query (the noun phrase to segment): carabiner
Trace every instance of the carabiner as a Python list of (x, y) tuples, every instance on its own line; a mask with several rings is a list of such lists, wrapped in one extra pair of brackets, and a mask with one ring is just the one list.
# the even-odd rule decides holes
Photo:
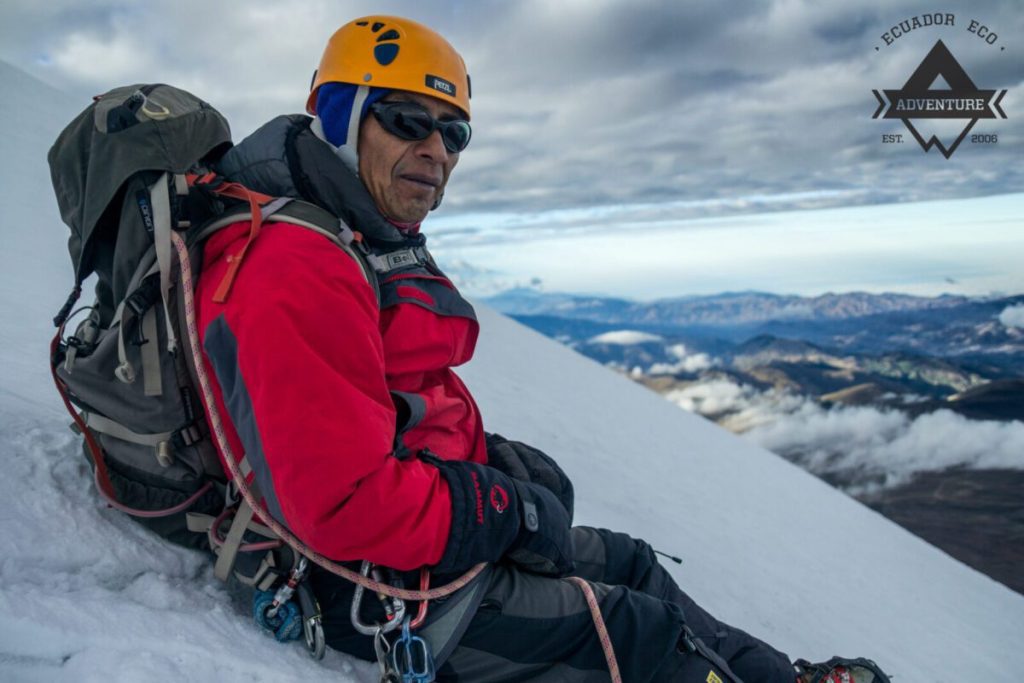
[(401, 678), (393, 668), (391, 664), (389, 655), (390, 651), (390, 645), (387, 640), (381, 627), (379, 627), (373, 632), (375, 653), (380, 670), (380, 683), (402, 683)]
[[(383, 603), (392, 609), (386, 609), (388, 619), (382, 624), (368, 624), (362, 621), (360, 614), (361, 604), (365, 590), (363, 584), (357, 584), (354, 592), (350, 614), (351, 621), (356, 631), (364, 635), (375, 636), (379, 630), (383, 633), (389, 633), (399, 627), (404, 619), (405, 611), (405, 603), (401, 599), (392, 598), (389, 604), (386, 600), (387, 596), (380, 596)], [(373, 566), (371, 562), (364, 560), (361, 567), (360, 574), (368, 579)]]
[(267, 617), (272, 619), (275, 618), (282, 605), (286, 603), (291, 599), (295, 592), (296, 588), (305, 577), (308, 567), (308, 560), (302, 555), (295, 569), (291, 571), (288, 580), (278, 588), (271, 606), (267, 613)]
[[(411, 622), (411, 628), (416, 629), (420, 628), (426, 620), (429, 604), (429, 600), (422, 600), (419, 605), (416, 618)], [(430, 571), (425, 567), (421, 569), (420, 580), (420, 591), (425, 592), (429, 590), (430, 584)]]
[(325, 634), (322, 625), (322, 616), (320, 607), (307, 581), (302, 583), (297, 586), (297, 596), (303, 620), (303, 631), (307, 648), (311, 657), (319, 661), (324, 657), (326, 646)]
[(411, 634), (410, 624), (411, 618), (407, 616), (402, 623), (402, 634), (395, 642), (390, 651), (391, 668), (401, 676), (402, 683), (433, 683), (436, 676), (435, 662), (429, 644), (421, 638)]

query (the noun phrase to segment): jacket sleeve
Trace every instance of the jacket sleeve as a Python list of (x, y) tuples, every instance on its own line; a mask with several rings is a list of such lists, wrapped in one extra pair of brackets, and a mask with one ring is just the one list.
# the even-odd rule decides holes
[[(395, 411), (385, 379), (383, 344), (378, 329), (379, 308), (357, 264), (321, 236), (296, 225), (269, 224), (250, 248), (227, 302), (218, 307), (199, 294), (210, 313), (204, 316), (204, 351), (220, 386), (223, 401), (271, 513), (317, 551), (336, 560), (366, 559), (401, 570), (437, 563), (444, 553), (451, 522), (451, 495), (440, 471), (416, 458), (400, 460), (391, 455), (395, 430)], [(219, 259), (202, 280), (212, 292), (226, 263)]]

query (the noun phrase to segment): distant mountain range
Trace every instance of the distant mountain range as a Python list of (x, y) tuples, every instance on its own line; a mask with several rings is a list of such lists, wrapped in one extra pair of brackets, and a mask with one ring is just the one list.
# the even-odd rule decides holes
[(931, 298), (892, 293), (874, 294), (859, 292), (840, 294), (827, 293), (816, 297), (804, 297), (751, 291), (664, 299), (646, 303), (622, 299), (551, 293), (521, 288), (507, 291), (487, 299), (490, 305), (509, 315), (555, 315), (617, 324), (654, 325), (736, 326), (771, 321), (810, 320), (840, 320), (881, 314), (914, 311), (940, 311), (977, 301), (966, 297), (947, 295)]
[[(768, 381), (755, 372), (760, 366), (796, 372), (798, 366), (819, 369), (819, 380), (810, 387), (808, 378), (797, 382), (799, 392), (820, 395), (877, 378), (883, 385), (897, 382), (907, 390), (942, 397), (992, 381), (1024, 377), (1024, 329), (1000, 324), (999, 313), (1024, 302), (1024, 296), (979, 299), (951, 296), (931, 298), (892, 294), (827, 294), (817, 297), (783, 296), (752, 291), (640, 303), (619, 299), (550, 294), (529, 290), (514, 290), (486, 300), (488, 304), (547, 335), (560, 340), (598, 360), (631, 369), (678, 362), (678, 345), (683, 343), (688, 353), (706, 353), (719, 358), (721, 366), (752, 375), (759, 382)], [(601, 334), (626, 329), (658, 336), (660, 340), (629, 344), (602, 342)]]

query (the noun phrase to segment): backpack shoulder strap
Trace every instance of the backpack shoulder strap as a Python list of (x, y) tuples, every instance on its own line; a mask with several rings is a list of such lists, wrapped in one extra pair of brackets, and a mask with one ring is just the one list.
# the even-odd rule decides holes
[[(272, 200), (261, 208), (262, 222), (285, 222), (311, 230), (326, 237), (338, 246), (359, 265), (364, 277), (373, 290), (379, 307), (381, 300), (377, 275), (368, 260), (368, 251), (363, 247), (361, 235), (350, 228), (344, 221), (328, 211), (303, 200), (284, 197)], [(205, 224), (197, 232), (193, 240), (193, 244), (203, 241), (216, 232), (234, 223), (252, 218), (252, 212), (249, 206), (242, 204)]]
[(381, 300), (378, 280), (376, 273), (368, 259), (368, 253), (363, 244), (361, 235), (353, 230), (341, 219), (328, 211), (308, 202), (293, 199), (271, 215), (270, 219), (285, 222), (304, 227), (324, 235), (333, 241), (355, 260), (360, 267), (364, 277), (371, 286), (379, 307)]

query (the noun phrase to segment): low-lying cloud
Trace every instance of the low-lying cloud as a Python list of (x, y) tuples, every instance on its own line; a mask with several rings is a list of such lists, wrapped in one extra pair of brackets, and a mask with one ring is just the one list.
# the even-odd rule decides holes
[(623, 345), (624, 346), (663, 341), (662, 337), (652, 334), (639, 331), (629, 330), (618, 330), (616, 331), (610, 331), (596, 336), (588, 340), (588, 343), (593, 344)]
[(716, 419), (724, 426), (817, 474), (838, 482), (850, 493), (866, 493), (872, 490), (905, 484), (918, 473), (960, 467), (972, 469), (1024, 469), (1024, 422), (972, 421), (947, 409), (912, 417), (902, 411), (861, 406), (836, 406), (827, 408), (808, 398), (774, 390), (762, 391), (726, 378), (700, 382), (670, 393), (665, 396), (685, 409)]
[(1000, 323), (1007, 327), (1024, 328), (1024, 304), (1019, 304), (1010, 306), (1003, 310), (999, 316)]
[(671, 375), (682, 373), (696, 373), (710, 368), (720, 363), (707, 353), (690, 353), (685, 344), (675, 344), (668, 347), (666, 351), (677, 359), (677, 363), (654, 363), (647, 369), (647, 374), (652, 375), (666, 374)]

